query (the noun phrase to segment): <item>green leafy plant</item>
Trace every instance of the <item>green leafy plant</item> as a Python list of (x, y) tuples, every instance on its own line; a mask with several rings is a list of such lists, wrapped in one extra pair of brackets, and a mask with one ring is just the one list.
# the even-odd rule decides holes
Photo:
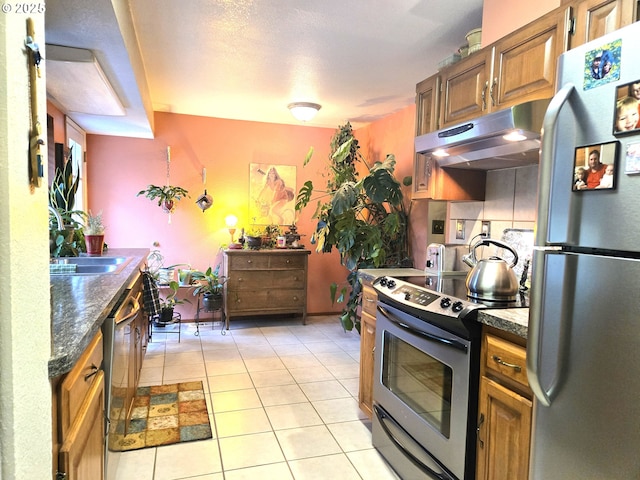
[[(369, 164), (359, 151), (358, 141), (354, 136), (349, 122), (338, 128), (331, 141), (331, 153), (323, 175), (327, 178), (325, 190), (318, 191), (309, 179), (299, 190), (296, 201), (296, 210), (302, 210), (310, 203), (314, 194), (319, 194), (313, 218), (317, 219), (317, 225), (311, 239), (318, 252), (330, 252), (335, 247), (340, 253), (341, 262), (349, 271), (345, 285), (338, 291), (338, 284), (332, 284), (330, 290), (332, 301), (346, 302), (341, 317), (342, 326), (347, 330), (355, 328), (360, 332), (360, 323), (357, 312), (362, 290), (357, 273), (358, 269), (391, 266), (410, 266), (412, 262), (409, 256), (408, 237), (407, 233), (409, 212), (405, 206), (401, 185), (394, 176), (395, 157), (389, 154), (384, 160)], [(304, 161), (305, 167), (310, 161), (314, 151), (311, 147)], [(365, 175), (361, 177), (359, 171), (366, 171)]]
[(140, 191), (136, 196), (143, 195), (150, 200), (157, 201), (157, 205), (163, 208), (166, 212), (171, 213), (175, 208), (176, 202), (184, 198), (189, 198), (188, 191), (181, 187), (168, 185), (164, 186), (158, 186), (151, 184), (145, 189)]
[(79, 175), (74, 174), (73, 161), (71, 152), (70, 151), (68, 157), (62, 169), (58, 168), (55, 169), (54, 177), (51, 185), (49, 189), (49, 205), (61, 212), (72, 212), (75, 205), (75, 196), (77, 192), (79, 184)]
[(188, 299), (178, 299), (177, 295), (179, 288), (179, 284), (175, 281), (171, 281), (168, 285), (170, 292), (164, 298), (160, 297), (160, 301), (161, 309), (173, 309), (177, 305), (186, 303), (191, 304), (192, 302)]
[(205, 272), (197, 271), (192, 271), (192, 279), (198, 283), (193, 292), (193, 296), (212, 294), (222, 294), (223, 286), (227, 280), (226, 276), (221, 276), (219, 273), (220, 266), (218, 265), (214, 270), (210, 266)]

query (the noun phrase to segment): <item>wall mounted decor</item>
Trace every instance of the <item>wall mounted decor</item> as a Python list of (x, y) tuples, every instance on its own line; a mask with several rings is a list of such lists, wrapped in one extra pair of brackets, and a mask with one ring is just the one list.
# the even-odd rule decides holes
[(251, 163), (250, 168), (250, 195), (249, 216), (255, 225), (289, 225), (295, 222), (296, 167), (288, 165), (277, 165), (257, 163)]

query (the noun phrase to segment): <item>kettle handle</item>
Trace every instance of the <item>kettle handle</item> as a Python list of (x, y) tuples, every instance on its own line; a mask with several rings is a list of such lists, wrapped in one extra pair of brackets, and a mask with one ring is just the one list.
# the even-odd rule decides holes
[(492, 244), (500, 248), (504, 248), (512, 253), (514, 257), (514, 259), (510, 266), (512, 269), (518, 262), (518, 255), (516, 251), (509, 245), (503, 242), (497, 240), (491, 239), (482, 239), (476, 243), (471, 249), (473, 253), (473, 257), (475, 258), (475, 248), (482, 246), (487, 246)]

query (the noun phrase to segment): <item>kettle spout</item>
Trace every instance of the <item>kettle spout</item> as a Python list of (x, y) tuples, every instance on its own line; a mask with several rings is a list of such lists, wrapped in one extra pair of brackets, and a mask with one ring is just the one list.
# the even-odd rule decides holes
[(462, 261), (467, 265), (472, 268), (476, 267), (477, 261), (473, 252), (468, 253), (462, 256)]

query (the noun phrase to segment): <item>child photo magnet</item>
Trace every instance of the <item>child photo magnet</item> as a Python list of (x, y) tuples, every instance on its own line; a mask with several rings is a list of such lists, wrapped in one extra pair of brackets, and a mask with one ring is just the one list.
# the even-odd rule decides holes
[(574, 174), (572, 186), (572, 191), (593, 191), (610, 190), (615, 188), (616, 184), (615, 180), (618, 167), (617, 163), (618, 151), (618, 142), (611, 142), (607, 143), (582, 146), (575, 149), (574, 166)]
[(617, 136), (627, 134), (633, 132), (637, 133), (640, 128), (640, 79), (633, 82), (616, 87), (615, 112), (613, 126), (613, 134)]
[(597, 49), (586, 52), (584, 63), (584, 90), (588, 90), (614, 81), (618, 81), (620, 77), (620, 59), (622, 40), (618, 40), (605, 44)]

